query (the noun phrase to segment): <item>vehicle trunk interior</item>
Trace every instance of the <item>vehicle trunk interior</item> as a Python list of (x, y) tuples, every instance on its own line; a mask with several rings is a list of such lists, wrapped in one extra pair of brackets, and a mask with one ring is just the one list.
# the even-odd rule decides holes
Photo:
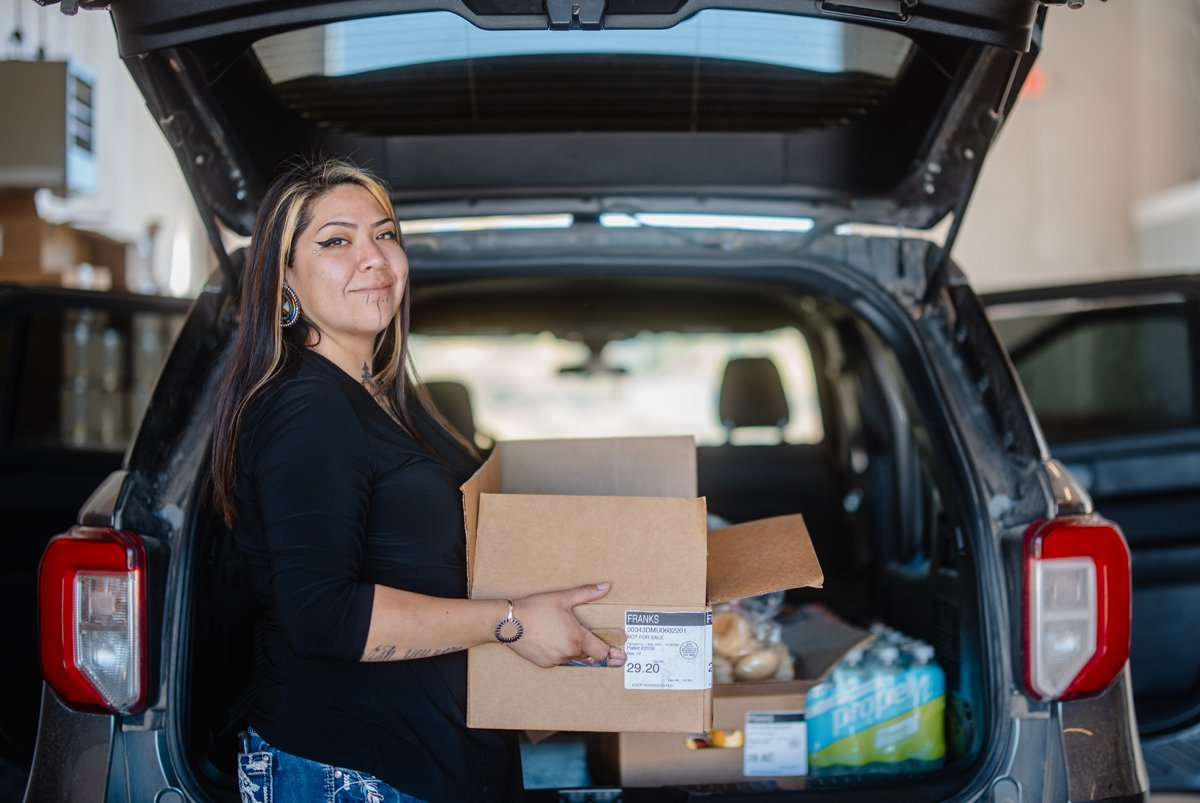
[[(914, 799), (928, 797), (931, 784), (947, 794), (967, 783), (988, 742), (990, 666), (984, 657), (973, 516), (963, 508), (968, 495), (952, 466), (944, 417), (917, 402), (929, 394), (911, 386), (926, 374), (906, 363), (861, 316), (829, 294), (791, 284), (626, 274), (609, 276), (496, 278), (417, 283), (413, 289), (412, 345), (419, 371), (447, 415), (486, 449), (493, 439), (662, 433), (671, 423), (696, 430), (699, 493), (707, 499), (711, 526), (786, 513), (803, 513), (826, 577), (824, 588), (789, 591), (784, 610), (815, 602), (861, 628), (880, 621), (931, 644), (946, 675), (946, 767), (931, 773), (808, 778), (808, 790), (886, 785), (908, 788)], [(235, 739), (248, 714), (254, 642), (251, 590), (228, 531), (207, 513), (198, 517), (189, 543), (196, 569), (188, 609), (190, 640), (177, 699), (187, 702), (180, 726), (193, 772), (214, 799), (235, 799)], [(563, 787), (610, 781), (581, 769), (585, 739), (561, 733), (544, 743), (525, 746), (527, 781)], [(658, 398), (656, 413), (642, 416), (641, 377), (679, 393)], [(558, 406), (566, 400), (576, 404), (562, 423), (545, 414), (542, 403)], [(454, 363), (473, 354), (473, 364)]]

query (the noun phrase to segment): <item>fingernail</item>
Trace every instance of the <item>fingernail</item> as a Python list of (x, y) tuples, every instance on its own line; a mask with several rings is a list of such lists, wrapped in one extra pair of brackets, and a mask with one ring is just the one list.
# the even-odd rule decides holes
[(610, 586), (610, 582), (604, 582), (596, 585), (597, 589), (602, 591), (607, 590)]

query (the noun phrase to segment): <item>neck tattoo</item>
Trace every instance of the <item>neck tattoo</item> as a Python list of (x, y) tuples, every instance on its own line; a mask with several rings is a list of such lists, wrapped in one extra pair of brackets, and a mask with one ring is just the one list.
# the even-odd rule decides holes
[(373, 380), (373, 376), (368, 364), (364, 361), (362, 368), (362, 381), (364, 384), (369, 383)]

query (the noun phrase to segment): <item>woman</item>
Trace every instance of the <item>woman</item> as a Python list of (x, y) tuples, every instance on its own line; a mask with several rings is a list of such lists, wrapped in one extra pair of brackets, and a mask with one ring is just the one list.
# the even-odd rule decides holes
[(451, 430), (416, 387), (407, 364), (408, 262), (387, 190), (376, 178), (344, 161), (293, 166), (271, 184), (258, 213), (244, 269), (240, 323), (218, 404), (213, 451), (214, 501), (245, 558), (261, 613), (261, 637), (250, 726), (238, 764), (243, 800), (508, 800), (520, 794), (519, 756), (513, 735), (465, 727), (465, 648), (498, 640), (541, 667), (572, 659), (621, 664), (625, 655), (580, 626), (571, 608), (604, 596), (607, 583), (509, 600), (467, 600), (460, 484), (476, 466), (473, 448)]

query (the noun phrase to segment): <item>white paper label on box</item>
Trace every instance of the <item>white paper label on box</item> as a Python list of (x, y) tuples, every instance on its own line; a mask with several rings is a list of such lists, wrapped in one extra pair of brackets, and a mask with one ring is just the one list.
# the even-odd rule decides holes
[(805, 714), (797, 711), (769, 712), (747, 712), (745, 722), (743, 775), (748, 776), (790, 776), (807, 775), (807, 739)]
[(628, 658), (624, 669), (625, 689), (690, 690), (712, 688), (711, 611), (687, 612), (664, 612), (627, 610), (625, 616), (626, 651)]

